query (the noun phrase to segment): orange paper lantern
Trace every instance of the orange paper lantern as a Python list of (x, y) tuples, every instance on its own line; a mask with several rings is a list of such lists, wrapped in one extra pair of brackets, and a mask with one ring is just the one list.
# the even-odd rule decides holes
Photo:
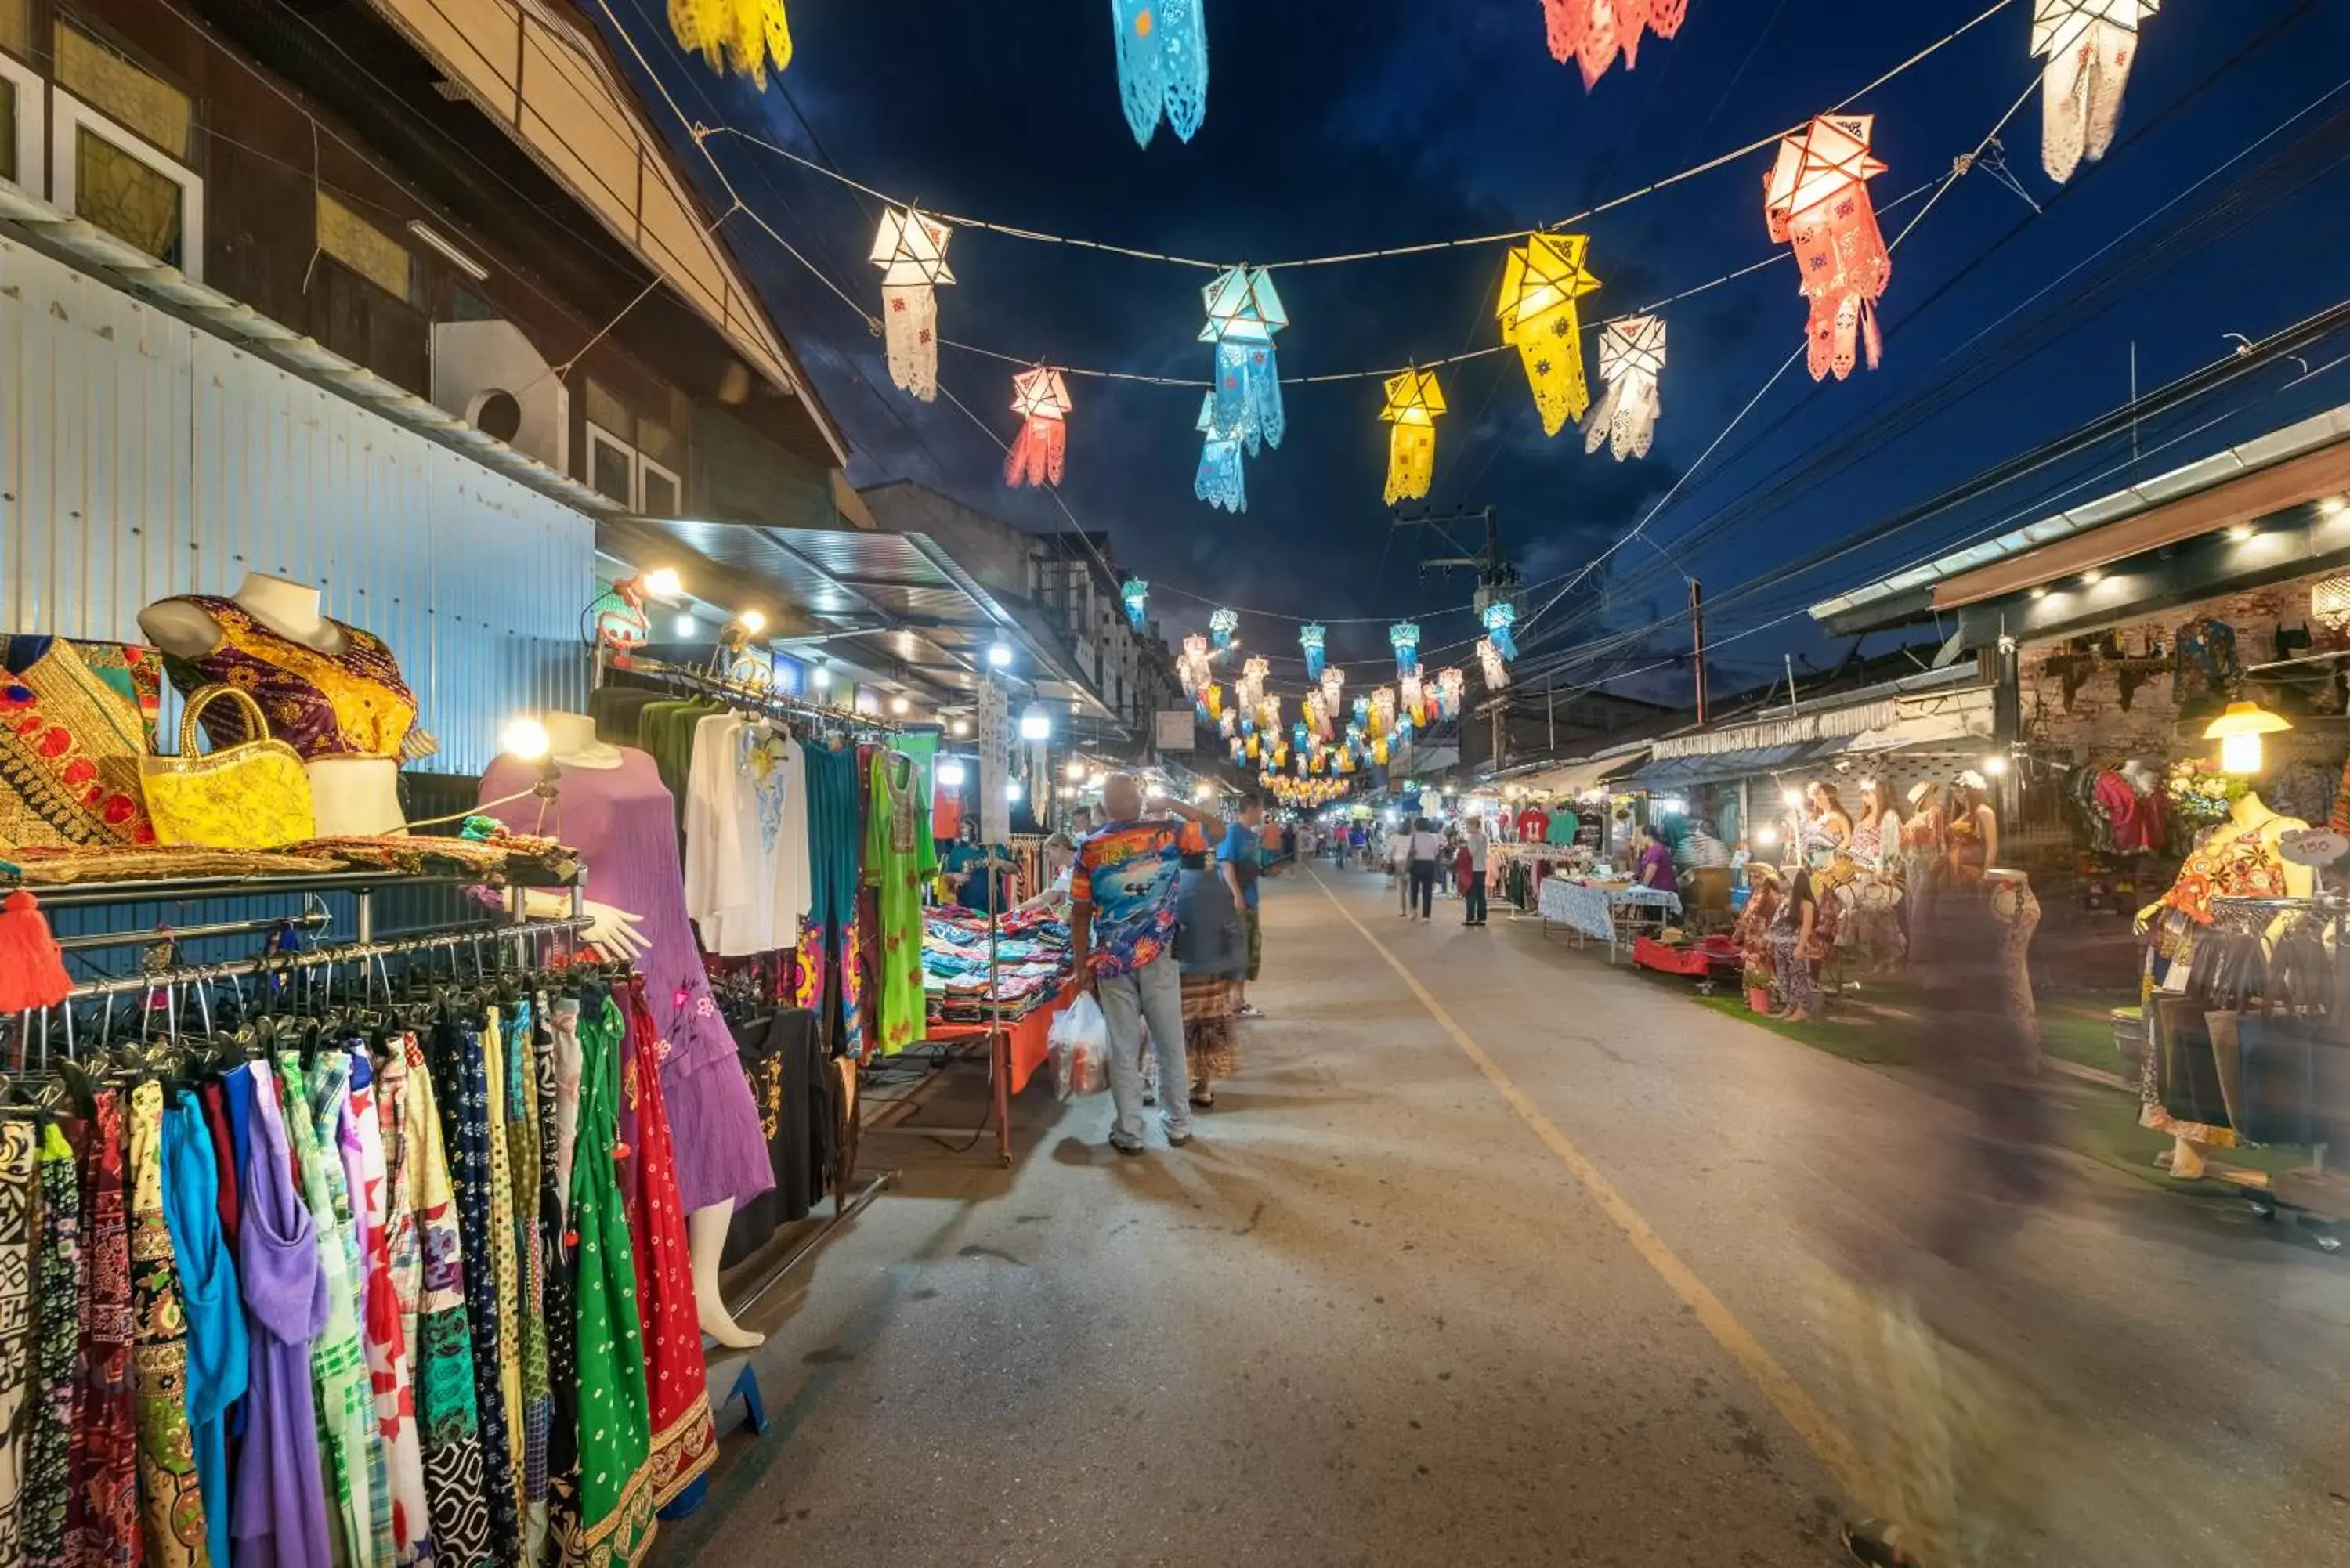
[(1620, 49), (1627, 70), (1637, 67), (1637, 53), (1643, 30), (1651, 30), (1663, 39), (1674, 36), (1686, 16), (1689, 0), (1544, 0), (1550, 53), (1561, 63), (1577, 60), (1588, 89), (1613, 63)]
[(1023, 417), (1023, 425), (1007, 454), (1004, 474), (1007, 484), (1017, 486), (1059, 485), (1064, 472), (1066, 434), (1066, 417), (1072, 406), (1061, 370), (1041, 366), (1014, 375), (1013, 410)]
[(1766, 185), (1766, 222), (1773, 241), (1792, 244), (1801, 274), (1801, 292), (1811, 300), (1809, 369), (1816, 380), (1833, 372), (1840, 380), (1851, 374), (1864, 345), (1870, 369), (1879, 365), (1883, 347), (1874, 311), (1890, 279), (1891, 261), (1865, 183), (1887, 170), (1869, 151), (1874, 115), (1830, 115), (1816, 118), (1803, 130), (1783, 138)]

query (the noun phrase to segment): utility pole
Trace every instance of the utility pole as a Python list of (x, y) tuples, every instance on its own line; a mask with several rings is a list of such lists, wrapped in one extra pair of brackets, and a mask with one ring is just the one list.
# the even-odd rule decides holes
[(1692, 576), (1689, 582), (1690, 616), (1694, 641), (1694, 691), (1696, 720), (1700, 728), (1708, 722), (1708, 693), (1705, 638), (1703, 625), (1701, 587), (1699, 580)]
[[(1516, 602), (1520, 580), (1516, 566), (1503, 557), (1496, 509), (1489, 506), (1477, 509), (1461, 509), (1443, 514), (1396, 514), (1390, 526), (1396, 530), (1427, 528), (1453, 550), (1453, 555), (1423, 557), (1419, 564), (1423, 576), (1429, 569), (1472, 569), (1480, 574), (1472, 605), (1482, 622), (1486, 608), (1495, 602)], [(1505, 763), (1507, 697), (1502, 692), (1490, 693), (1492, 760), (1497, 774)], [(1455, 535), (1453, 529), (1481, 524), (1485, 537), (1482, 555)]]

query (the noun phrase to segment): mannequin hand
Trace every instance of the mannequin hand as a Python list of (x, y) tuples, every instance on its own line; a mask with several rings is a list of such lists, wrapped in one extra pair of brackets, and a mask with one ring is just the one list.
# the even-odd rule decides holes
[(584, 940), (615, 960), (632, 961), (647, 950), (650, 942), (639, 930), (640, 916), (590, 899), (583, 901), (583, 911), (591, 922), (582, 935)]
[(438, 753), (441, 748), (438, 740), (430, 732), (421, 728), (412, 728), (403, 741), (400, 751), (400, 759), (403, 764), (419, 762)]
[(2136, 935), (2144, 936), (2149, 930), (2152, 920), (2164, 909), (2164, 904), (2158, 900), (2138, 911), (2135, 919), (2133, 929)]

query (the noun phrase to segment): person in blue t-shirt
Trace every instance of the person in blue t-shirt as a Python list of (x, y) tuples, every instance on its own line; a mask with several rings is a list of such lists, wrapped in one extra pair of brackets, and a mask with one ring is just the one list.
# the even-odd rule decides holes
[(1241, 992), (1240, 1016), (1263, 1017), (1262, 1010), (1247, 998), (1247, 984), (1259, 979), (1262, 959), (1262, 940), (1259, 912), (1259, 881), (1263, 873), (1262, 845), (1263, 808), (1261, 799), (1252, 795), (1243, 801), (1236, 815), (1230, 821), (1216, 853), (1218, 867), (1236, 902), (1243, 909), (1247, 933), (1247, 963)]

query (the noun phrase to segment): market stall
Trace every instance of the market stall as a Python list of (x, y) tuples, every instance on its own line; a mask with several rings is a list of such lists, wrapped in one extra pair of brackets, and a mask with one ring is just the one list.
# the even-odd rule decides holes
[(1618, 961), (1638, 937), (1661, 932), (1669, 919), (1680, 914), (1681, 903), (1677, 894), (1628, 882), (1564, 876), (1550, 877), (1543, 883), (1538, 908), (1545, 936), (1552, 925), (1561, 925), (1576, 935), (1578, 941), (1597, 940), (1608, 943), (1611, 963)]

